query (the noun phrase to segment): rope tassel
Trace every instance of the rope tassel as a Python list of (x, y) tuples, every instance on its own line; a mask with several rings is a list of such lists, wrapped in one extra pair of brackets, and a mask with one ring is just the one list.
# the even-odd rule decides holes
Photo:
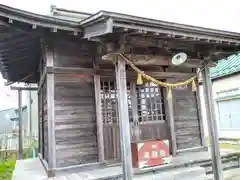
[(137, 81), (137, 85), (142, 85), (143, 83), (142, 74), (140, 73), (138, 73)]
[(196, 91), (197, 89), (196, 84), (194, 78), (192, 81), (192, 91)]

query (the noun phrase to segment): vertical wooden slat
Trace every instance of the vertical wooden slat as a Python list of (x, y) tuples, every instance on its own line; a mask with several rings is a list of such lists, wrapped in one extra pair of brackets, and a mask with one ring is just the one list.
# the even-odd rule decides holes
[(136, 86), (135, 82), (131, 82), (130, 87), (131, 101), (132, 105), (132, 109), (133, 123), (133, 128), (132, 128), (134, 140), (137, 141), (141, 140), (140, 139), (139, 122), (138, 112), (137, 95)]
[(101, 113), (104, 113), (104, 123), (108, 123), (107, 114), (106, 100), (105, 87), (105, 83), (104, 82), (102, 83), (103, 93), (104, 91), (103, 96), (103, 107), (104, 111)]
[(161, 116), (160, 114), (160, 119), (163, 120), (164, 120), (164, 112), (163, 108), (164, 110), (163, 105), (163, 89), (164, 88), (160, 87), (158, 88), (158, 92), (161, 97), (160, 102), (159, 101), (160, 105), (159, 103), (160, 108)]
[(117, 142), (118, 144), (117, 139), (117, 133), (118, 131), (117, 126), (113, 126), (112, 131), (112, 137), (113, 149), (112, 153), (113, 151), (113, 158), (116, 159), (117, 157), (117, 149), (118, 145)]
[(120, 160), (121, 155), (120, 157), (121, 152), (120, 139), (120, 137), (119, 126), (117, 126), (116, 138), (117, 144), (117, 149), (116, 147), (117, 151), (117, 155), (116, 159), (119, 160)]
[[(147, 88), (145, 87), (142, 89), (144, 90), (144, 94), (145, 106), (145, 111), (146, 119), (144, 119), (144, 121), (148, 121), (149, 119), (148, 112), (147, 103), (147, 99), (148, 93), (146, 91)], [(149, 90), (149, 89), (148, 88), (148, 90)]]
[(149, 104), (150, 104), (150, 108), (151, 120), (154, 121), (154, 114), (153, 105), (153, 101), (155, 94), (154, 95), (152, 99), (152, 94), (153, 96), (152, 88), (154, 87), (150, 86), (149, 82), (148, 84), (148, 97), (149, 95), (148, 99), (150, 99)]
[[(98, 148), (98, 153), (99, 161), (104, 161), (104, 147), (103, 130), (103, 120), (102, 116), (101, 99), (101, 88), (100, 75), (96, 75), (95, 73), (94, 77), (94, 81), (95, 97), (96, 115), (97, 126), (97, 130)], [(98, 66), (95, 61), (93, 65), (95, 69)]]

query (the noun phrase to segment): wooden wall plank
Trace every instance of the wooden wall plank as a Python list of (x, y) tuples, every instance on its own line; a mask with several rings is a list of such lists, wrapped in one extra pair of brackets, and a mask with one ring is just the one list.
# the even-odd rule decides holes
[(192, 85), (188, 85), (188, 86), (180, 88), (174, 89), (172, 93), (173, 95), (174, 113), (176, 140), (177, 146), (177, 150), (179, 150), (201, 146), (201, 140), (200, 121), (198, 111), (196, 94), (192, 91), (191, 86)]
[[(72, 78), (68, 83), (64, 83), (64, 92), (62, 89), (62, 84), (60, 75), (56, 74), (55, 77), (55, 94), (56, 94), (55, 98), (56, 134), (56, 144), (57, 154), (56, 152), (57, 159), (57, 163), (60, 167), (72, 165), (77, 165), (90, 162), (90, 158), (92, 162), (96, 162), (98, 157), (97, 148), (96, 123), (95, 109), (94, 98), (94, 87), (93, 80), (90, 82), (77, 77), (64, 77), (67, 79)], [(72, 82), (74, 78), (75, 82)]]
[[(95, 94), (94, 91), (94, 81), (93, 76), (80, 76), (80, 74), (68, 72), (64, 74), (55, 74), (55, 123), (56, 153), (57, 167), (64, 167), (85, 164), (98, 161), (97, 129), (96, 124)], [(55, 41), (54, 62), (54, 66), (61, 67), (67, 67), (92, 68), (93, 64), (93, 54), (88, 52), (90, 48), (85, 48), (89, 45), (83, 43), (71, 41)]]

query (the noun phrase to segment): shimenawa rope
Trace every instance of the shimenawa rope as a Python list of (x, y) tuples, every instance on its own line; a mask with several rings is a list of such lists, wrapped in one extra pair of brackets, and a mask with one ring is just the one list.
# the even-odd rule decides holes
[(146, 74), (137, 67), (134, 64), (131, 60), (127, 58), (124, 54), (120, 53), (116, 53), (116, 55), (120, 56), (124, 60), (125, 60), (130, 67), (138, 73), (137, 84), (143, 84), (143, 82), (142, 77), (151, 82), (157, 85), (164, 87), (166, 87), (168, 92), (168, 99), (171, 98), (172, 98), (172, 88), (175, 88), (181, 86), (187, 85), (191, 83), (192, 83), (192, 90), (195, 91), (196, 91), (196, 85), (195, 80), (200, 72), (203, 70), (201, 69), (198, 73), (198, 74), (182, 82), (174, 83), (169, 83), (161, 81), (158, 80)]

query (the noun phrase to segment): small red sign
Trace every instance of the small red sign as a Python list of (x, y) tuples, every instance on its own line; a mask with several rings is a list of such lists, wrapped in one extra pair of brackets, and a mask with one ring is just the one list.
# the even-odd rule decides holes
[(136, 143), (132, 143), (132, 151), (133, 163), (133, 167), (138, 168), (149, 167), (156, 166), (164, 164), (170, 163), (169, 159), (170, 155), (169, 150), (169, 141), (167, 140), (158, 140), (156, 141), (140, 142)]

